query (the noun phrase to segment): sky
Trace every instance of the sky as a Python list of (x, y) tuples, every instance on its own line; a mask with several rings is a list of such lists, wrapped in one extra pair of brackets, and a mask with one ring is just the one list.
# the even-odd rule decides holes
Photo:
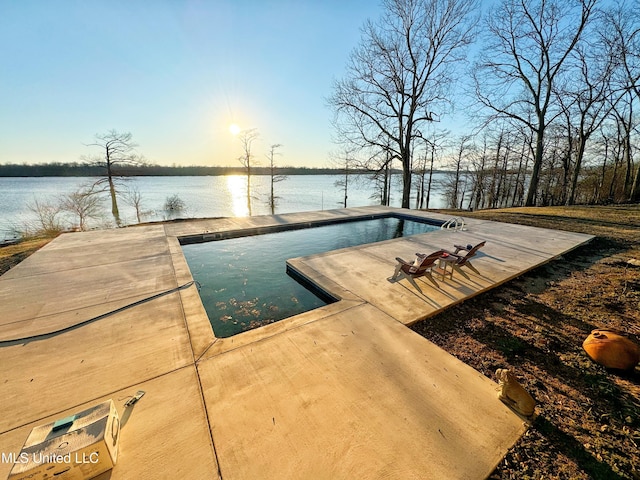
[(360, 40), (360, 28), (367, 18), (376, 19), (382, 11), (378, 0), (0, 0), (0, 163), (74, 162), (97, 151), (88, 146), (96, 135), (113, 129), (132, 134), (138, 150), (150, 163), (164, 165), (239, 166), (240, 140), (229, 132), (229, 126), (235, 124), (242, 129), (256, 129), (259, 134), (253, 152), (265, 162), (269, 145), (282, 144), (278, 165), (321, 167), (330, 166), (329, 155), (336, 148), (332, 143), (331, 110), (327, 105), (334, 79), (343, 77), (349, 54)]

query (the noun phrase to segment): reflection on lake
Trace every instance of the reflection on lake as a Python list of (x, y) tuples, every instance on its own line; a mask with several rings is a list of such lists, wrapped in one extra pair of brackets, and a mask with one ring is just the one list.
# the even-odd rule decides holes
[(247, 183), (246, 176), (233, 175), (225, 176), (227, 188), (232, 205), (233, 215), (239, 217), (248, 216), (250, 212), (248, 211), (246, 187)]
[[(187, 207), (180, 216), (186, 218), (193, 218), (248, 215), (246, 192), (246, 176), (203, 176), (131, 177), (124, 182), (123, 191), (129, 186), (136, 186), (142, 198), (143, 221), (155, 221), (170, 218), (162, 209), (167, 197), (177, 194)], [(35, 219), (34, 213), (29, 210), (28, 205), (36, 200), (56, 203), (61, 196), (71, 193), (84, 184), (95, 182), (97, 178), (79, 177), (0, 177), (0, 240), (11, 237), (12, 233)], [(275, 213), (285, 213), (342, 208), (344, 193), (335, 183), (344, 178), (339, 175), (293, 175), (275, 185), (275, 195), (279, 198)], [(372, 197), (376, 191), (374, 183), (364, 175), (355, 175), (350, 179), (347, 207), (375, 205), (380, 202)], [(257, 175), (251, 178), (253, 216), (271, 214), (268, 204), (271, 177), (264, 175)], [(136, 223), (135, 209), (119, 197), (120, 212), (124, 223)], [(401, 206), (401, 175), (394, 175), (391, 206)], [(445, 204), (437, 188), (439, 177), (436, 173), (430, 204), (430, 208), (443, 208)], [(103, 202), (103, 222), (92, 221), (93, 226), (111, 222), (110, 206), (105, 195)]]

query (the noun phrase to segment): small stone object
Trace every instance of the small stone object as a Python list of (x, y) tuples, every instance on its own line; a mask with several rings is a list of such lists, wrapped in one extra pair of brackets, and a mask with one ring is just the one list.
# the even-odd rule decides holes
[(608, 368), (623, 370), (632, 370), (640, 361), (640, 346), (624, 336), (618, 331), (603, 329), (597, 329), (592, 331), (583, 343), (583, 348), (592, 360)]
[(499, 399), (522, 415), (528, 417), (534, 414), (536, 402), (533, 398), (519, 383), (513, 374), (507, 369), (497, 369), (496, 374), (500, 388), (498, 395)]

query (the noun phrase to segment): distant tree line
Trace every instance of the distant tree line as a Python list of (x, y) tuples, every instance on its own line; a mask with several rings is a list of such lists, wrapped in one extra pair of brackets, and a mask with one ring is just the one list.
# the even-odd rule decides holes
[[(0, 177), (99, 177), (104, 175), (104, 167), (91, 162), (74, 162), (68, 163), (52, 162), (40, 164), (0, 164)], [(246, 168), (241, 166), (237, 167), (209, 166), (186, 166), (138, 165), (123, 165), (114, 167), (114, 174), (118, 176), (206, 176), (229, 175), (246, 175)], [(274, 172), (278, 175), (333, 175), (342, 173), (340, 169), (332, 168), (284, 167), (275, 167)], [(252, 167), (252, 175), (272, 175), (271, 166), (257, 167)], [(366, 173), (365, 169), (355, 173)]]

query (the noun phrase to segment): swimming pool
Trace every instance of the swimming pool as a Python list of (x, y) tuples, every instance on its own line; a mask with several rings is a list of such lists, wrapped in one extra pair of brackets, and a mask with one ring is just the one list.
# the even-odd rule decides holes
[(200, 284), (200, 296), (216, 336), (222, 338), (271, 323), (326, 305), (332, 301), (327, 295), (320, 297), (287, 274), (286, 263), (287, 259), (437, 230), (440, 226), (399, 217), (385, 217), (373, 219), (351, 221), (300, 229), (184, 245), (183, 251), (193, 277)]

